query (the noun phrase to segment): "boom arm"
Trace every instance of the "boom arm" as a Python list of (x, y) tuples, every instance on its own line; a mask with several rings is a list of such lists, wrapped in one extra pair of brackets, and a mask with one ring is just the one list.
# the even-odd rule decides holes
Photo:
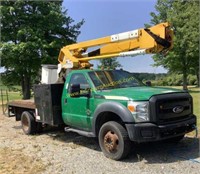
[[(134, 56), (140, 54), (151, 54), (156, 53), (165, 52), (171, 49), (173, 45), (172, 41), (173, 33), (168, 22), (164, 23), (161, 23), (150, 28), (146, 29), (139, 29), (130, 31), (109, 36), (93, 40), (78, 43), (66, 46), (62, 48), (59, 55), (58, 60), (62, 66), (62, 68), (73, 68), (77, 69), (88, 68), (92, 66), (89, 62), (90, 60), (108, 58), (128, 56)], [(88, 48), (96, 48), (96, 49), (87, 53), (86, 52)]]

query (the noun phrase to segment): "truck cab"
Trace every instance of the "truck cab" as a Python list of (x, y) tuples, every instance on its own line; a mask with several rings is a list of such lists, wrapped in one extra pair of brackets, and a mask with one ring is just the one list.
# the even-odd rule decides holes
[(69, 126), (65, 131), (73, 131), (83, 135), (94, 137), (99, 137), (100, 146), (107, 156), (116, 159), (123, 157), (123, 153), (117, 157), (113, 155), (120, 143), (120, 136), (124, 139), (136, 142), (142, 142), (157, 141), (167, 139), (179, 140), (184, 137), (185, 134), (195, 129), (196, 122), (196, 118), (193, 114), (193, 109), (192, 98), (189, 93), (179, 90), (167, 88), (153, 87), (146, 86), (138, 80), (129, 72), (121, 70), (77, 70), (71, 72), (66, 78), (65, 84), (63, 89), (62, 98), (62, 118), (65, 124)]

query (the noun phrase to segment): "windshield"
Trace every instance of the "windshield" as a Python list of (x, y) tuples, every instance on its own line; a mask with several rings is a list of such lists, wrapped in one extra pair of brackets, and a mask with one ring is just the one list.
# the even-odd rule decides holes
[(89, 75), (91, 79), (97, 90), (102, 90), (118, 88), (125, 88), (132, 87), (145, 86), (135, 78), (131, 73), (121, 70), (106, 70), (104, 71), (97, 71), (89, 72)]

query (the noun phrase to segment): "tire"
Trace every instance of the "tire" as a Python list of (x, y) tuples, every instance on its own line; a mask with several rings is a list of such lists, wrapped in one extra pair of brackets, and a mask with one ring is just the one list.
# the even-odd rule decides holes
[(102, 125), (99, 132), (99, 144), (101, 149), (105, 156), (111, 159), (116, 160), (120, 160), (124, 158), (128, 155), (130, 151), (131, 143), (129, 139), (128, 134), (126, 130), (123, 126), (118, 123), (114, 121), (109, 121)]
[(21, 123), (23, 132), (27, 135), (32, 135), (36, 133), (37, 131), (37, 123), (36, 123), (34, 118), (30, 112), (26, 111), (24, 111), (21, 116)]
[(43, 131), (43, 127), (42, 123), (38, 122), (36, 122), (36, 133), (42, 133)]

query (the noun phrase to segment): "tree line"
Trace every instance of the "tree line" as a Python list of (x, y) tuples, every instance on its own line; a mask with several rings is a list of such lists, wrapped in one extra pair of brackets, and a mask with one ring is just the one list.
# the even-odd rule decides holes
[(199, 1), (193, 0), (188, 1), (188, 0), (175, 1), (173, 0), (157, 0), (155, 7), (156, 12), (153, 12), (150, 14), (152, 18), (150, 24), (157, 24), (161, 22), (168, 21), (171, 23), (174, 31), (174, 47), (167, 55), (157, 54), (153, 56), (154, 62), (155, 60), (155, 65), (161, 65), (169, 71), (169, 73), (181, 74), (182, 78), (182, 83), (183, 89), (187, 90), (188, 78), (191, 75), (195, 75), (198, 87), (200, 85), (199, 78), (199, 37), (200, 39), (199, 30), (199, 23), (200, 19), (199, 12)]
[[(168, 73), (160, 73), (156, 74), (152, 73), (133, 73), (133, 74), (136, 78), (144, 83), (148, 81), (151, 81), (153, 86), (181, 86), (183, 85), (183, 81), (182, 74)], [(187, 78), (187, 85), (197, 86), (198, 84), (198, 82), (195, 75), (190, 74)]]

